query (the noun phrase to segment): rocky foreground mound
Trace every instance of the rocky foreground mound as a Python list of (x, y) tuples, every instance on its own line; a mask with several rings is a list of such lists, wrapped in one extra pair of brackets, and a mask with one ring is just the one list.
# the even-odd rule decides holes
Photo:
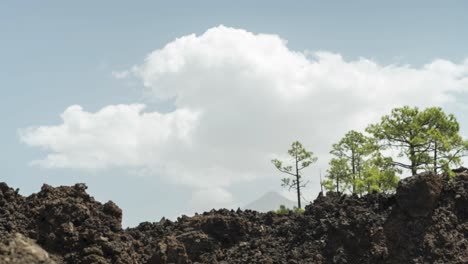
[(235, 211), (223, 210), (213, 211), (190, 217), (182, 216), (176, 221), (164, 220), (154, 223), (145, 222), (134, 228), (121, 229), (122, 211), (111, 201), (101, 204), (86, 193), (86, 185), (80, 184), (69, 187), (52, 187), (45, 184), (39, 193), (24, 198), (4, 183), (0, 183), (0, 263), (139, 263), (148, 264), (171, 263), (398, 263), (468, 263), (468, 171), (460, 170), (454, 179), (444, 175), (423, 174), (401, 180), (396, 195), (370, 194), (361, 198), (333, 193), (318, 197), (313, 203), (307, 206), (304, 214), (278, 215), (274, 213), (260, 213), (253, 211)]

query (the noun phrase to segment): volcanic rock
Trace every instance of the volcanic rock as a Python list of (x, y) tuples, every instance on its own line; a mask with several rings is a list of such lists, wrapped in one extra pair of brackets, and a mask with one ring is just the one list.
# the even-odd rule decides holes
[(320, 196), (312, 203), (306, 206), (304, 213), (277, 214), (273, 212), (261, 213), (249, 210), (214, 210), (190, 217), (181, 215), (175, 222), (164, 218), (157, 222), (145, 222), (135, 227), (125, 229), (121, 228), (122, 210), (111, 201), (102, 204), (86, 193), (86, 185), (52, 187), (44, 184), (40, 192), (24, 197), (4, 183), (0, 183), (0, 263), (109, 263), (131, 264), (176, 263), (217, 263), (221, 264), (234, 263), (384, 263), (388, 264), (407, 263), (468, 263), (468, 171), (460, 169), (456, 176), (424, 174), (413, 176), (402, 180), (395, 194), (369, 194), (361, 197), (330, 192)]
[(408, 214), (413, 217), (427, 216), (435, 206), (442, 190), (442, 180), (440, 176), (429, 173), (421, 174), (403, 179), (398, 183), (396, 198), (399, 206)]

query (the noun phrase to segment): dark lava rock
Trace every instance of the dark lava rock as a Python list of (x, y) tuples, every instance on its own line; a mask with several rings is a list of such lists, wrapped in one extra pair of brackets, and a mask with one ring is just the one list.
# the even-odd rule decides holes
[[(460, 168), (456, 176), (423, 174), (403, 179), (399, 185), (396, 194), (370, 194), (362, 197), (346, 195), (331, 192), (320, 196), (306, 208), (303, 214), (291, 213), (282, 216), (272, 212), (263, 213), (247, 210), (214, 210), (190, 217), (182, 216), (173, 221), (164, 218), (157, 222), (145, 222), (133, 228), (121, 229), (122, 210), (111, 201), (101, 204), (86, 193), (86, 185), (54, 187), (44, 185), (39, 193), (24, 197), (4, 183), (0, 183), (0, 263), (83, 263), (140, 263), (144, 264), (175, 263), (185, 264), (192, 263), (289, 263), (385, 263), (389, 264), (406, 263), (468, 263), (468, 171)], [(30, 248), (39, 255), (30, 256)], [(18, 246), (27, 245), (22, 250), (17, 250)]]
[(458, 169), (453, 169), (452, 172), (457, 173), (467, 172), (468, 170), (468, 168), (461, 166), (463, 167), (456, 168)]
[(149, 264), (165, 264), (169, 263), (184, 264), (190, 264), (191, 262), (186, 252), (185, 246), (174, 237), (172, 236), (167, 236), (163, 241), (159, 242), (157, 250), (153, 255), (146, 263)]
[(428, 215), (436, 205), (442, 190), (442, 177), (430, 173), (426, 173), (406, 178), (401, 180), (398, 185), (396, 198), (399, 206), (408, 214), (413, 217), (423, 217)]

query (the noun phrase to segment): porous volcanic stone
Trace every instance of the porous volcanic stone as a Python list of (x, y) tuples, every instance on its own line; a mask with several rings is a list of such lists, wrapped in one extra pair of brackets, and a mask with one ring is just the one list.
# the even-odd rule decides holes
[(440, 196), (443, 186), (442, 177), (431, 173), (425, 173), (402, 179), (398, 184), (396, 197), (398, 204), (407, 214), (413, 217), (423, 217), (428, 215), (434, 208)]

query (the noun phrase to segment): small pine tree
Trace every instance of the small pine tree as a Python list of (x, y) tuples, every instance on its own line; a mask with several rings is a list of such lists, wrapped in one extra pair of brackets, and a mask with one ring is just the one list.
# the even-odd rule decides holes
[(292, 178), (282, 178), (282, 186), (291, 189), (295, 189), (297, 193), (298, 208), (301, 209), (301, 188), (304, 188), (308, 182), (303, 182), (302, 177), (302, 170), (306, 168), (317, 161), (317, 158), (313, 156), (313, 152), (310, 152), (305, 149), (300, 142), (296, 141), (292, 143), (291, 148), (288, 153), (292, 158), (293, 165), (284, 165), (284, 162), (277, 159), (273, 159), (272, 162), (277, 169), (281, 172), (292, 176)]

